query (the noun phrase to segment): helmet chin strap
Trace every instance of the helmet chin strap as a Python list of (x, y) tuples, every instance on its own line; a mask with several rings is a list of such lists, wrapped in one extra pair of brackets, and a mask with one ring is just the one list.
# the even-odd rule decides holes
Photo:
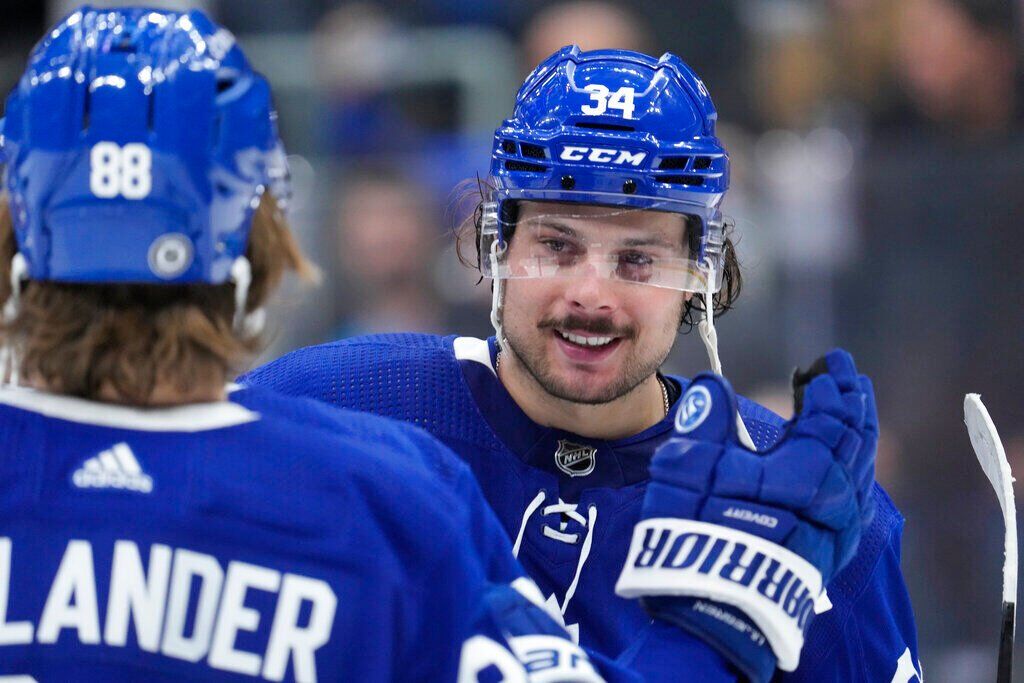
[(265, 310), (261, 307), (247, 313), (246, 308), (248, 294), (252, 280), (251, 263), (243, 256), (239, 256), (232, 264), (230, 272), (230, 280), (235, 284), (235, 311), (233, 319), (233, 327), (236, 332), (245, 336), (250, 337), (260, 334), (264, 328), (266, 319)]
[[(714, 265), (709, 258), (705, 258), (704, 264), (708, 271), (707, 287), (700, 295), (704, 300), (705, 317), (698, 323), (698, 329), (701, 339), (705, 346), (711, 368), (715, 374), (722, 375), (722, 367), (718, 350), (717, 330), (714, 326), (714, 310), (713, 299), (716, 276)], [(757, 450), (738, 412), (736, 418), (737, 433), (741, 443), (750, 450)]]
[[(19, 252), (12, 257), (10, 278), (11, 294), (3, 306), (1, 315), (4, 323), (11, 323), (18, 315), (22, 285), (28, 278), (28, 268), (26, 259)], [(12, 346), (8, 345), (0, 347), (0, 386), (7, 385), (17, 385), (19, 380), (19, 364), (16, 349)]]
[(23, 282), (28, 278), (28, 269), (27, 262), (22, 254), (16, 253), (12, 259), (10, 275), (11, 294), (3, 306), (3, 310), (2, 314), (4, 322), (8, 323), (12, 322), (18, 313), (20, 302), (20, 296)]
[(496, 338), (500, 351), (507, 352), (507, 345), (502, 328), (503, 298), (503, 278), (496, 276), (499, 271), (499, 265), (498, 260), (504, 251), (505, 247), (501, 246), (499, 240), (495, 240), (491, 245), (489, 257), (491, 264), (491, 272), (496, 274), (492, 281), (492, 300), (490, 320), (496, 334)]

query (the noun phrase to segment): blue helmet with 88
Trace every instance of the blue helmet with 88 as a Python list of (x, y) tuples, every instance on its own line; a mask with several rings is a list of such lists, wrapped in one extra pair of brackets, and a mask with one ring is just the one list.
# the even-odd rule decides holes
[(99, 10), (84, 6), (57, 25), (32, 51), (27, 69), (7, 101), (3, 130), (4, 184), (9, 196), (19, 254), (28, 279), (107, 283), (222, 283), (234, 278), (233, 268), (245, 252), (252, 216), (265, 189), (285, 187), (287, 171), (267, 81), (252, 69), (230, 32), (217, 26), (200, 11), (181, 13), (142, 9)]

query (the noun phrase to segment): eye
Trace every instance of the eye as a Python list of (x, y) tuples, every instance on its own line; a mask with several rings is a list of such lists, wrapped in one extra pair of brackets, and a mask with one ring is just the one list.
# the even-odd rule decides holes
[(653, 272), (653, 258), (647, 254), (641, 252), (631, 251), (619, 254), (616, 272), (618, 277), (624, 280), (635, 282), (646, 282), (651, 279)]
[(550, 251), (557, 253), (565, 252), (568, 246), (567, 243), (561, 240), (552, 238), (546, 238), (541, 240), (541, 243), (545, 245)]
[(650, 266), (653, 262), (653, 259), (648, 255), (641, 252), (627, 252), (619, 256), (620, 264), (637, 267)]

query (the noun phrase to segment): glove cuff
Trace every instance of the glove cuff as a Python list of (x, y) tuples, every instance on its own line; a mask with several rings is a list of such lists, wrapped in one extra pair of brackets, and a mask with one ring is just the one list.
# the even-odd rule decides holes
[(688, 631), (708, 644), (730, 661), (752, 683), (766, 683), (772, 678), (778, 661), (763, 633), (738, 609), (728, 605), (708, 601), (700, 598), (678, 597), (649, 597), (640, 600), (644, 607), (653, 617), (669, 622)]
[[(749, 533), (728, 527), (692, 520), (669, 518), (654, 518), (641, 521), (635, 528), (628, 558), (616, 586), (616, 593), (623, 598), (658, 596), (686, 596), (734, 606), (762, 632), (778, 660), (778, 668), (788, 672), (796, 669), (803, 644), (805, 627), (815, 611), (815, 603), (823, 596), (821, 572), (803, 558), (784, 547)], [(721, 621), (709, 617), (710, 622), (721, 625)]]

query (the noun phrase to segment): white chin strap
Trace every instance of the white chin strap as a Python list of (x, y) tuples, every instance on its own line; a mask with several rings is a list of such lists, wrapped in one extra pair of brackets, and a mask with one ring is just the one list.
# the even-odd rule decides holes
[[(716, 374), (723, 375), (718, 348), (717, 332), (714, 326), (714, 313), (713, 290), (717, 275), (712, 260), (705, 258), (704, 264), (708, 270), (707, 289), (699, 295), (704, 299), (705, 316), (698, 324), (698, 330), (707, 352), (712, 371)], [(753, 451), (757, 450), (741, 417), (737, 411), (736, 420), (737, 430), (740, 441), (745, 447)]]
[[(490, 320), (496, 334), (496, 338), (500, 351), (507, 351), (505, 339), (502, 328), (503, 290), (503, 278), (495, 276), (492, 280), (492, 302)], [(496, 274), (500, 272), (498, 260), (504, 251), (504, 247), (500, 247), (499, 240), (495, 240), (491, 245), (489, 257), (491, 264), (491, 272)]]
[[(12, 259), (10, 280), (11, 288), (11, 295), (2, 306), (2, 318), (5, 323), (10, 323), (17, 317), (19, 309), (21, 289), (28, 276), (28, 268), (26, 259), (18, 252)], [(19, 364), (16, 350), (12, 345), (0, 346), (0, 385), (17, 385), (19, 380)]]
[(10, 323), (17, 316), (20, 303), (20, 296), (23, 282), (28, 278), (28, 268), (26, 259), (20, 253), (16, 253), (12, 259), (10, 277), (11, 293), (8, 299), (4, 304), (2, 313), (4, 322)]
[(235, 311), (233, 319), (233, 327), (236, 332), (245, 336), (250, 337), (260, 334), (265, 326), (266, 318), (265, 311), (262, 307), (246, 313), (247, 298), (252, 279), (251, 265), (244, 256), (239, 256), (232, 264), (230, 272), (230, 279), (235, 287)]

